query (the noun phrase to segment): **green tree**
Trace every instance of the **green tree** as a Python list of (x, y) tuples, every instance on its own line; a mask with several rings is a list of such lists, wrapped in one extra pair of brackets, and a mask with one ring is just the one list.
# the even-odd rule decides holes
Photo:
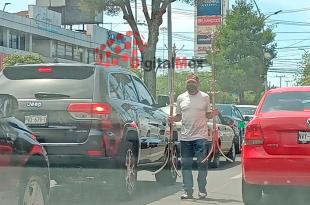
[(14, 54), (7, 56), (4, 61), (4, 66), (12, 66), (18, 63), (33, 64), (39, 63), (43, 63), (44, 62), (41, 56), (40, 55), (32, 54), (25, 54), (27, 55), (19, 54)]
[[(176, 100), (177, 96), (186, 91), (186, 75), (190, 72), (179, 72), (175, 73), (175, 91), (174, 96)], [(200, 90), (204, 92), (209, 93), (211, 92), (211, 77), (210, 73), (204, 72), (198, 72), (198, 74), (197, 74), (200, 80)], [(157, 94), (160, 95), (168, 95), (168, 79), (167, 75), (162, 75), (157, 77)]]
[(310, 53), (307, 52), (303, 54), (301, 66), (303, 68), (303, 72), (301, 74), (300, 78), (298, 80), (298, 85), (302, 85), (303, 86), (308, 85), (309, 87), (310, 83)]
[(163, 16), (166, 12), (168, 5), (175, 1), (179, 1), (187, 3), (192, 5), (197, 2), (204, 0), (151, 0), (151, 7), (150, 12), (147, 4), (147, 0), (136, 0), (141, 2), (142, 6), (142, 10), (148, 27), (148, 35), (147, 46), (143, 45), (142, 37), (141, 37), (137, 23), (135, 20), (132, 8), (134, 0), (80, 0), (81, 4), (81, 7), (88, 11), (92, 11), (94, 14), (100, 11), (103, 11), (107, 14), (111, 16), (115, 16), (122, 13), (124, 20), (128, 23), (132, 30), (137, 41), (138, 46), (141, 54), (142, 60), (142, 66), (144, 66), (144, 61), (153, 62), (153, 68), (149, 71), (144, 73), (144, 81), (147, 86), (155, 97), (156, 91), (156, 84), (155, 61), (156, 49), (158, 41), (159, 32), (159, 28), (163, 22)]
[(257, 93), (258, 99), (264, 89), (264, 77), (268, 69), (272, 64), (272, 59), (276, 57), (276, 53), (275, 49), (276, 45), (274, 42), (275, 36), (271, 28), (264, 29), (265, 23), (265, 17), (262, 15), (258, 15), (253, 8), (253, 4), (248, 2), (245, 0), (237, 0), (230, 13), (226, 18), (225, 23), (219, 30), (215, 42), (215, 46), (218, 50), (214, 58), (217, 73), (217, 81), (222, 91), (238, 94), (240, 100), (240, 104), (244, 102), (244, 91), (252, 91)]

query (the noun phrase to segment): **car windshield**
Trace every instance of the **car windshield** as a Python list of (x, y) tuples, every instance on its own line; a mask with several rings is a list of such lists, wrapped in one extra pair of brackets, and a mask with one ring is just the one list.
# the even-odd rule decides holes
[(256, 110), (256, 108), (252, 107), (239, 107), (237, 108), (241, 111), (242, 115), (254, 115), (254, 114)]
[(309, 110), (310, 108), (309, 100), (310, 98), (310, 92), (285, 92), (281, 93), (275, 93), (268, 95), (266, 99), (262, 108), (261, 112), (273, 112), (288, 111), (292, 112), (297, 111), (301, 111)]
[(216, 105), (221, 113), (223, 115), (232, 116), (232, 107), (231, 106), (223, 105)]

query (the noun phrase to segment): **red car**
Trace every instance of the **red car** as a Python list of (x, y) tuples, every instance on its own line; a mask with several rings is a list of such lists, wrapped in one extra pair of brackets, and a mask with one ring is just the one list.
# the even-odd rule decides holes
[(267, 91), (261, 100), (259, 104), (254, 117), (248, 124), (246, 129), (242, 152), (242, 170), (243, 174), (242, 187), (243, 198), (245, 205), (258, 204), (262, 197), (262, 191), (271, 187), (293, 187), (310, 188), (310, 86), (303, 86), (299, 87), (289, 87), (274, 89)]

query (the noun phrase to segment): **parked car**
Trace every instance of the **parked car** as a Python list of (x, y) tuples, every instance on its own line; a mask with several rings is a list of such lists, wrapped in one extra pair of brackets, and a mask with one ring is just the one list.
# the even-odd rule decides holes
[[(0, 91), (6, 91), (17, 97), (20, 107), (17, 117), (33, 130), (39, 142), (43, 144), (48, 153), (52, 170), (52, 178), (59, 183), (64, 183), (76, 180), (94, 179), (94, 183), (106, 184), (116, 184), (120, 195), (129, 197), (133, 196), (136, 188), (137, 168), (154, 171), (163, 165), (168, 154), (166, 150), (168, 142), (164, 134), (166, 127), (167, 114), (161, 111), (158, 105), (142, 81), (134, 74), (127, 70), (116, 66), (106, 67), (97, 65), (79, 64), (65, 64), (54, 64), (19, 65), (5, 68), (0, 77)], [(174, 184), (177, 176), (167, 168), (156, 175), (157, 181), (164, 184)], [(65, 168), (76, 168), (80, 170)]]
[(30, 204), (47, 205), (49, 198), (50, 182), (49, 163), (45, 149), (38, 142), (27, 126), (14, 117), (15, 111), (18, 107), (18, 102), (12, 95), (0, 94), (0, 194), (1, 204), (19, 205)]
[[(219, 114), (216, 118), (217, 127), (219, 132), (219, 137), (221, 148), (223, 152), (226, 156), (234, 161), (235, 161), (236, 156), (234, 140), (234, 133), (233, 129), (227, 124), (232, 123), (232, 122), (224, 120), (220, 113)], [(208, 164), (212, 167), (217, 168), (220, 166), (220, 154), (218, 153), (217, 152), (213, 160)], [(181, 134), (180, 135), (181, 132), (182, 122), (175, 122), (174, 124), (178, 134), (178, 140), (180, 140), (179, 138)], [(208, 135), (212, 136), (213, 123), (211, 118), (208, 123), (209, 131)], [(165, 113), (170, 114), (170, 106), (166, 106), (166, 107), (161, 108)], [(174, 114), (176, 109), (176, 104), (174, 104), (174, 112), (173, 110)]]
[[(310, 168), (309, 164), (310, 156), (310, 107), (309, 103), (310, 95), (310, 86), (302, 87), (290, 87), (274, 89), (267, 91), (260, 101), (254, 117), (247, 125), (242, 153), (242, 190), (243, 200), (246, 205), (259, 204), (262, 197), (262, 191), (266, 191), (269, 187), (273, 187), (274, 191), (278, 190), (277, 187), (294, 188), (302, 187), (305, 188), (310, 188)], [(288, 197), (285, 194), (283, 198)]]
[(253, 105), (236, 105), (236, 106), (240, 111), (243, 116), (245, 121), (248, 122), (253, 118), (256, 110), (257, 106)]
[(245, 121), (240, 111), (235, 105), (231, 104), (216, 104), (216, 106), (219, 110), (225, 120), (229, 120), (230, 122), (232, 119), (232, 123), (229, 125), (233, 128), (235, 135), (235, 141), (234, 141), (236, 149), (236, 153), (239, 154), (241, 150), (241, 146), (243, 141), (244, 131), (245, 125)]

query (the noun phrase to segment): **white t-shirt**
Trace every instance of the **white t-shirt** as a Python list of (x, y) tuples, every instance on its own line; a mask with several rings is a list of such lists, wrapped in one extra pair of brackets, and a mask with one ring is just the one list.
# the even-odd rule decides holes
[(208, 135), (208, 120), (206, 117), (206, 112), (211, 112), (209, 95), (205, 93), (200, 91), (195, 95), (190, 95), (186, 90), (186, 92), (178, 96), (177, 101), (176, 110), (176, 114), (181, 114), (182, 116), (181, 141), (191, 141), (199, 139), (205, 139), (212, 140)]

